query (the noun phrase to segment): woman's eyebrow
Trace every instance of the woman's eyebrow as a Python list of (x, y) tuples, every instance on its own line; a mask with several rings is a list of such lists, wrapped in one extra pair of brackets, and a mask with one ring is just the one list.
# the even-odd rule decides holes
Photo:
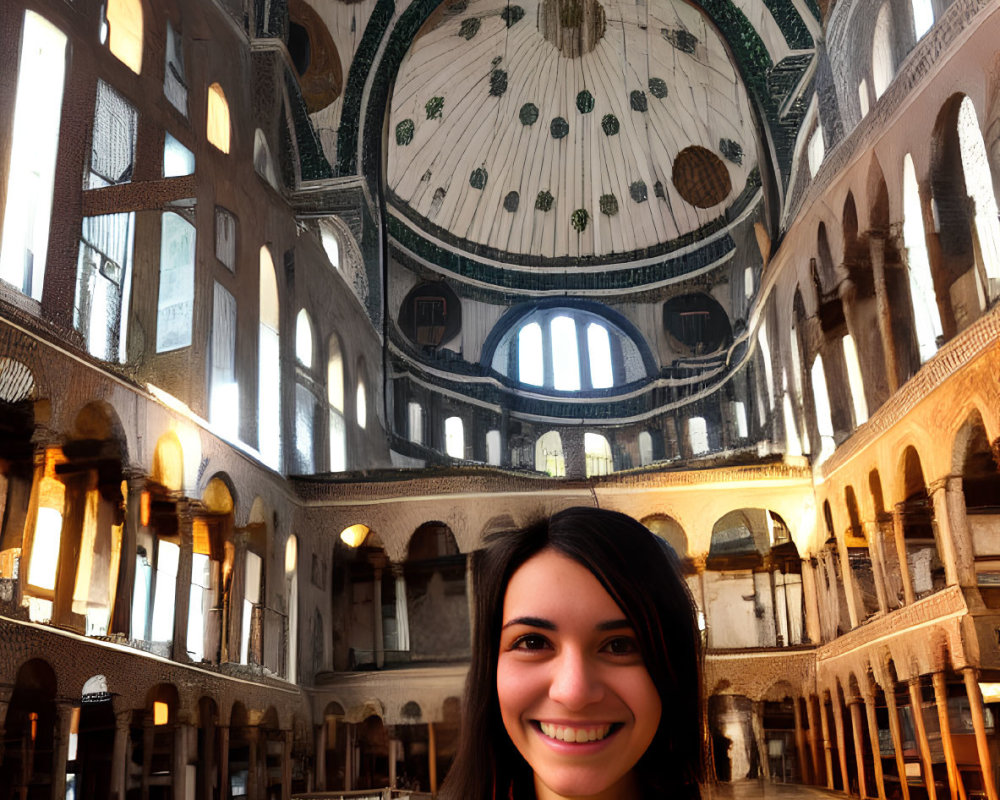
[(552, 621), (542, 618), (525, 616), (514, 618), (503, 624), (502, 629), (517, 625), (521, 625), (555, 631), (557, 627)]
[(597, 630), (602, 631), (607, 631), (623, 629), (631, 629), (632, 627), (631, 623), (626, 619), (622, 618), (622, 619), (611, 620), (599, 623), (596, 627)]

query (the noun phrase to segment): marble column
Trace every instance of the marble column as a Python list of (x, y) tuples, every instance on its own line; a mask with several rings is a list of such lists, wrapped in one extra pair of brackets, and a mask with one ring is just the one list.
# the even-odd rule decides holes
[(929, 800), (937, 800), (935, 783), (933, 777), (931, 752), (923, 715), (922, 700), (921, 680), (919, 676), (909, 679), (908, 685), (911, 703), (912, 716), (921, 756), (923, 777)]
[(897, 770), (900, 780), (902, 800), (909, 800), (910, 796), (908, 783), (906, 778), (902, 734), (898, 708), (895, 695), (895, 687), (893, 684), (885, 694), (886, 700), (889, 724)]
[(55, 706), (56, 712), (53, 727), (52, 798), (66, 798), (66, 772), (67, 768), (70, 734), (70, 729), (74, 706), (71, 702), (63, 701), (56, 701)]
[(194, 800), (187, 794), (187, 776), (191, 735), (196, 732), (189, 715), (179, 713), (176, 725), (174, 729), (174, 747), (172, 771), (173, 775), (173, 800)]
[(885, 561), (882, 549), (882, 540), (880, 528), (876, 522), (863, 522), (863, 528), (865, 537), (869, 545), (869, 553), (872, 565), (873, 576), (879, 609), (882, 614), (886, 614), (889, 609), (888, 595), (885, 578)]
[(932, 672), (932, 678), (938, 715), (940, 733), (945, 759), (949, 783), (951, 800), (959, 800), (960, 789), (962, 795), (961, 800), (965, 800), (965, 794), (958, 768), (950, 726), (945, 676), (943, 672)]
[(807, 763), (807, 757), (805, 735), (802, 724), (802, 715), (800, 705), (801, 700), (797, 698), (792, 698), (797, 761), (799, 769), (799, 782), (804, 784), (812, 782), (809, 779), (809, 769)]
[(193, 517), (188, 500), (182, 499), (176, 503), (176, 512), (180, 544), (174, 603), (174, 618), (172, 652), (173, 659), (182, 663), (190, 663), (187, 650), (188, 616), (191, 590), (193, 531)]
[(315, 781), (314, 790), (319, 792), (327, 790), (326, 765), (327, 727), (327, 720), (324, 718), (321, 724), (317, 727), (315, 735), (315, 765), (314, 769)]
[(218, 727), (219, 733), (219, 754), (218, 763), (219, 785), (219, 796), (226, 799), (229, 795), (229, 785), (230, 777), (229, 775), (230, 729), (229, 725), (220, 724)]
[(976, 586), (973, 547), (967, 519), (961, 475), (950, 475), (931, 483), (929, 490), (932, 496), (939, 540), (940, 555), (945, 566), (947, 585)]
[(912, 604), (915, 600), (915, 595), (907, 557), (903, 523), (904, 503), (898, 503), (893, 509), (893, 529), (903, 586), (905, 604)]
[(864, 799), (870, 796), (864, 764), (864, 758), (861, 705), (862, 701), (860, 698), (852, 698), (848, 703), (850, 712), (859, 790), (859, 796)]
[(817, 714), (816, 715), (815, 697), (807, 697), (806, 702), (806, 710), (809, 733), (810, 752), (812, 772), (812, 784), (821, 785), (824, 780), (823, 766), (820, 754), (820, 745)]
[(802, 585), (805, 604), (805, 629), (810, 642), (818, 645), (822, 640), (820, 617), (818, 600), (816, 572), (812, 560), (808, 559), (802, 559)]
[(871, 744), (876, 788), (879, 800), (886, 800), (884, 781), (884, 776), (875, 707), (875, 700), (873, 688), (869, 684), (864, 691), (863, 702), (866, 714), (869, 738)]
[(281, 796), (282, 800), (290, 800), (291, 796), (292, 772), (292, 754), (294, 739), (294, 731), (291, 729), (285, 729), (283, 733), (282, 770), (282, 791)]
[(751, 724), (760, 764), (760, 776), (766, 780), (770, 780), (771, 776), (770, 771), (770, 763), (763, 720), (764, 701), (753, 701), (752, 706)]
[(845, 794), (849, 794), (850, 780), (847, 758), (846, 747), (846, 736), (845, 725), (843, 715), (843, 705), (839, 702), (839, 697), (835, 696), (832, 705), (834, 716), (835, 728), (838, 750), (838, 757), (842, 779), (842, 789)]
[(9, 686), (0, 687), (0, 763), (2, 763), (4, 758), (5, 750), (6, 720), (10, 700), (13, 693), (13, 688)]
[(898, 388), (898, 360), (894, 333), (892, 323), (891, 307), (885, 274), (885, 242), (882, 236), (869, 236), (869, 251), (872, 267), (876, 300), (876, 307), (879, 331), (882, 343), (887, 380), (890, 394), (894, 393)]
[(987, 800), (998, 800), (998, 789), (993, 780), (993, 770), (991, 759), (989, 741), (987, 737), (984, 714), (983, 699), (978, 683), (975, 668), (965, 668), (962, 672), (969, 701), (978, 754)]
[(433, 722), (429, 721), (427, 724), (428, 732), (428, 750), (429, 770), (430, 790), (432, 794), (436, 794), (438, 789), (436, 736)]
[(127, 784), (127, 765), (129, 737), (133, 713), (131, 708), (115, 712), (115, 730), (112, 754), (110, 784), (110, 794), (111, 800), (125, 800), (125, 795)]
[(384, 644), (381, 589), (382, 575), (382, 568), (375, 566), (373, 582), (373, 633), (376, 669), (384, 668)]

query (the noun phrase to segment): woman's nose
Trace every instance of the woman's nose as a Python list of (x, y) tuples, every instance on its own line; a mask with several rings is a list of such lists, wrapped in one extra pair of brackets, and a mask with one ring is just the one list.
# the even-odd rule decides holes
[(568, 647), (553, 663), (554, 668), (551, 678), (549, 693), (550, 698), (571, 710), (579, 710), (602, 699), (604, 691), (599, 668), (584, 654)]

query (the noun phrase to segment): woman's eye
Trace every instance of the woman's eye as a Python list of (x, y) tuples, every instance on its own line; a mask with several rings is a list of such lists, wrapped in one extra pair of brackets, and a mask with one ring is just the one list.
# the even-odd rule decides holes
[(548, 641), (543, 636), (536, 634), (528, 634), (518, 638), (513, 645), (514, 649), (533, 651), (545, 649), (548, 645)]
[(612, 639), (605, 644), (603, 649), (607, 652), (613, 655), (633, 655), (638, 653), (639, 649), (636, 641), (630, 637), (617, 637)]

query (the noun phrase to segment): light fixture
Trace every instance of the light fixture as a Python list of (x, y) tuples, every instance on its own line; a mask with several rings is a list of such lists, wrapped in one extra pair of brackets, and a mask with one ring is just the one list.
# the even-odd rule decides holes
[(363, 524), (359, 523), (345, 528), (340, 535), (341, 540), (350, 547), (355, 548), (361, 546), (370, 531), (368, 527)]

